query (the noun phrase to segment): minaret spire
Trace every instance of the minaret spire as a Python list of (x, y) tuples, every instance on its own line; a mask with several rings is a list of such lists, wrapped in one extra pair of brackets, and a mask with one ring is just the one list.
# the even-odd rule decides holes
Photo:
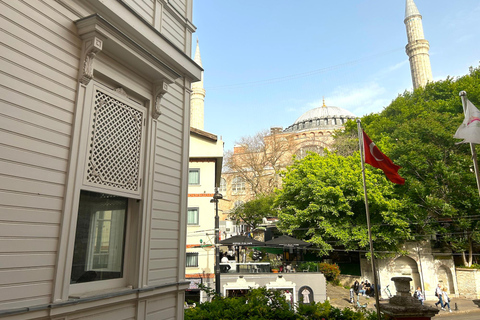
[(433, 80), (429, 56), (429, 42), (424, 37), (422, 18), (413, 0), (406, 0), (405, 17), (404, 22), (406, 27), (408, 43), (406, 47), (406, 52), (409, 57), (413, 86), (415, 89), (421, 86), (425, 86), (428, 82)]
[[(191, 113), (190, 126), (198, 129), (203, 130), (204, 128), (204, 107), (205, 93), (203, 78), (204, 73), (202, 70), (200, 81), (192, 83), (192, 91), (190, 104), (191, 108)], [(194, 60), (199, 66), (203, 68), (200, 52), (198, 38), (197, 40), (196, 49), (195, 53)]]

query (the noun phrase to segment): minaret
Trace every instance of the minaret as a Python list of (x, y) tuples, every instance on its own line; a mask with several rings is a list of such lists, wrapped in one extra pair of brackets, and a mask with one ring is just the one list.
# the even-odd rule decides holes
[[(204, 107), (205, 91), (203, 83), (203, 70), (201, 73), (201, 80), (197, 82), (192, 83), (191, 106), (191, 113), (190, 126), (200, 130), (204, 130)], [(197, 64), (203, 68), (199, 49), (198, 38), (197, 41), (196, 50), (194, 60)]]
[(421, 86), (425, 86), (428, 82), (433, 80), (429, 56), (429, 42), (424, 37), (422, 22), (422, 18), (413, 0), (406, 0), (405, 22), (408, 41), (406, 48), (406, 52), (409, 57), (412, 79), (414, 89), (415, 89)]

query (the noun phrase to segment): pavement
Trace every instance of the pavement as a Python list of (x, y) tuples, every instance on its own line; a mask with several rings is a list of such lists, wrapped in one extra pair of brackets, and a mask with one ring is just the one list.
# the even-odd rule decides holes
[[(451, 297), (450, 305), (452, 310), (452, 313), (440, 310), (436, 317), (442, 317), (442, 315), (449, 315), (465, 313), (479, 313), (479, 320), (480, 318), (480, 300), (473, 300), (471, 299)], [(348, 308), (354, 309), (354, 305), (350, 303), (349, 296), (350, 298), (350, 291), (340, 286), (334, 286), (330, 284), (327, 284), (327, 298), (331, 305), (341, 309), (349, 307)], [(376, 311), (375, 304), (375, 298), (360, 296), (360, 304), (362, 305), (367, 304), (366, 309)], [(435, 307), (435, 303), (439, 300), (435, 299), (429, 299), (424, 302), (425, 305)], [(380, 301), (380, 303), (388, 303), (386, 299)]]

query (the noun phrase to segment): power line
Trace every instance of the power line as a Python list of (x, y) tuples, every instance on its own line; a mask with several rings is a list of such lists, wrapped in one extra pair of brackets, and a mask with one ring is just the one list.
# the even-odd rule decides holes
[(351, 61), (336, 65), (296, 74), (273, 78), (240, 83), (228, 85), (221, 85), (217, 86), (207, 87), (204, 89), (212, 90), (225, 89), (246, 87), (253, 86), (264, 85), (286, 81), (301, 78), (307, 77), (343, 68), (344, 67), (357, 64), (361, 62), (377, 58), (381, 56), (387, 55), (404, 49), (402, 46), (401, 48), (397, 48), (387, 51)]

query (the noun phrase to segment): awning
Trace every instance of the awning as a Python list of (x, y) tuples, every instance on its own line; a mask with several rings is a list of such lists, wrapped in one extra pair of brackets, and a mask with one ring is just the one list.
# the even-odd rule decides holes
[(254, 239), (244, 235), (238, 235), (220, 241), (218, 244), (232, 246), (230, 245), (237, 246), (243, 246), (252, 247), (265, 246), (265, 243)]
[(265, 241), (265, 246), (270, 247), (288, 247), (286, 248), (293, 247), (307, 247), (312, 245), (313, 244), (285, 235), (283, 235), (268, 241), (266, 243)]

